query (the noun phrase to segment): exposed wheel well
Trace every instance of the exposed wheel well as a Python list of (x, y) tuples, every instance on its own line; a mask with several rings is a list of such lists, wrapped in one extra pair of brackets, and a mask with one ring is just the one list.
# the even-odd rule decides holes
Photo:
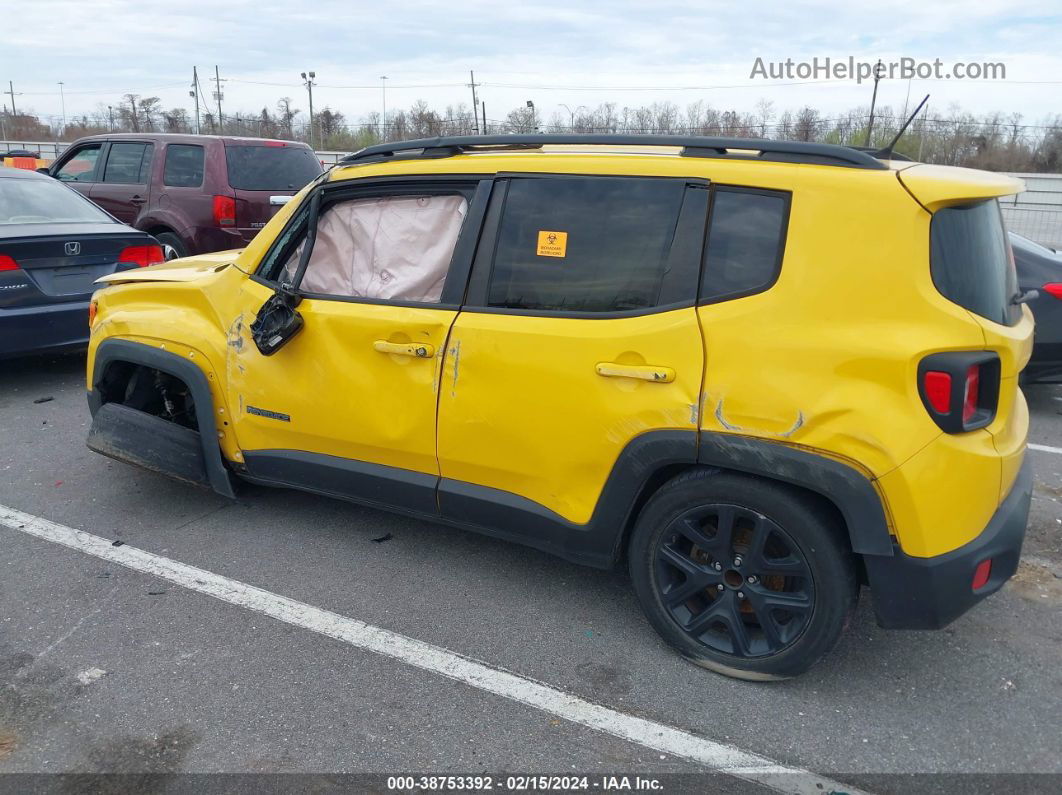
[(167, 233), (179, 236), (177, 232), (171, 228), (163, 225), (157, 224), (145, 230), (148, 234), (155, 235)]
[[(780, 483), (793, 490), (800, 493), (816, 504), (817, 508), (829, 516), (836, 527), (842, 530), (843, 542), (851, 553), (852, 547), (849, 529), (842, 513), (836, 504), (824, 495), (807, 488), (781, 480), (722, 467), (696, 464), (673, 464), (658, 469), (648, 478), (639, 491), (626, 522), (619, 544), (617, 559), (617, 564), (625, 564), (631, 535), (638, 518), (645, 506), (655, 493), (666, 483), (685, 472), (696, 469), (708, 469), (721, 473), (728, 472), (775, 483)], [(860, 584), (866, 584), (867, 578), (862, 556), (855, 553)]]
[(186, 383), (173, 375), (157, 369), (124, 361), (113, 361), (108, 364), (97, 386), (102, 403), (119, 403), (194, 430), (199, 430), (194, 399)]

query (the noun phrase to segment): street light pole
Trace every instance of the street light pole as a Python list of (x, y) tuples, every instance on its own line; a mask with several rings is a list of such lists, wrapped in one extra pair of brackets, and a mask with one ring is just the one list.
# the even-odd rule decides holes
[(867, 132), (864, 146), (870, 147), (874, 119), (874, 114), (876, 102), (876, 96), (879, 82), (882, 76), (884, 67), (880, 58), (874, 68), (874, 85)]
[(386, 80), (389, 78), (385, 75), (380, 76), (382, 93), (382, 113), (380, 127), (380, 140), (384, 142), (386, 134), (386, 123), (387, 119), (386, 108)]
[(314, 115), (313, 106), (312, 87), (316, 84), (312, 81), (316, 76), (314, 71), (302, 72), (301, 75), (308, 92), (310, 124), (309, 133), (309, 143), (312, 150), (314, 147)]
[(67, 120), (66, 116), (65, 107), (64, 85), (63, 81), (59, 81), (58, 83), (60, 90), (61, 103), (63, 126), (63, 131), (65, 134), (65, 128), (67, 125)]

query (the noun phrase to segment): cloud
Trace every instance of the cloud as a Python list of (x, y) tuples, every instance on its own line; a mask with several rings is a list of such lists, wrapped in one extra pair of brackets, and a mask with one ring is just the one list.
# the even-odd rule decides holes
[[(420, 97), (437, 106), (470, 101), (467, 72), (474, 67), (493, 117), (530, 99), (547, 112), (562, 102), (637, 104), (657, 100), (696, 101), (749, 110), (763, 96), (780, 108), (812, 105), (837, 110), (867, 102), (865, 87), (837, 83), (802, 86), (751, 85), (741, 89), (642, 92), (639, 86), (701, 86), (747, 84), (753, 59), (910, 57), (950, 61), (1005, 60), (1010, 80), (1058, 80), (1062, 65), (1055, 43), (1062, 38), (1062, 19), (1055, 1), (911, 0), (863, 5), (797, 0), (783, 4), (747, 2), (737, 6), (627, 0), (592, 0), (578, 4), (553, 0), (516, 4), (469, 0), (442, 7), (438, 2), (319, 0), (307, 5), (247, 0), (98, 0), (37, 0), (34, 16), (54, 23), (0, 28), (0, 45), (23, 106), (48, 115), (60, 112), (56, 82), (64, 80), (69, 114), (118, 100), (124, 92), (161, 96), (165, 105), (186, 105), (192, 65), (199, 64), (205, 92), (215, 63), (231, 81), (225, 87), (227, 108), (251, 113), (283, 96), (304, 97), (298, 74), (311, 67), (319, 74), (315, 105), (329, 104), (355, 118), (382, 104), (379, 75), (389, 75), (389, 104), (406, 106)], [(976, 111), (997, 109), (1037, 118), (1058, 107), (1059, 84), (950, 83), (915, 86), (912, 91), (930, 90), (943, 105), (957, 101)], [(902, 103), (908, 85), (882, 84), (883, 101)]]

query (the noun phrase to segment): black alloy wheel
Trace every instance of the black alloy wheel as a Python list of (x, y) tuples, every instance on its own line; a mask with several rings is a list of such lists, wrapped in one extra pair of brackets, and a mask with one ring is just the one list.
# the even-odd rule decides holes
[(690, 637), (719, 652), (745, 658), (776, 654), (794, 642), (807, 627), (814, 606), (815, 590), (811, 571), (803, 552), (780, 526), (762, 514), (737, 505), (703, 504), (677, 517), (659, 539), (656, 550), (656, 581), (661, 600), (670, 616)]

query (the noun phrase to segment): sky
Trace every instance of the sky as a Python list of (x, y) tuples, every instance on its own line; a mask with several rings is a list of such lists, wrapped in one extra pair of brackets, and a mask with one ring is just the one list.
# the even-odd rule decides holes
[(408, 0), (303, 0), (281, 3), (274, 0), (36, 0), (30, 22), (0, 26), (0, 83), (13, 82), (16, 108), (56, 118), (62, 113), (58, 82), (62, 80), (67, 118), (93, 111), (99, 103), (117, 105), (125, 92), (160, 97), (164, 107), (194, 107), (188, 94), (193, 65), (198, 66), (204, 94), (209, 98), (216, 64), (224, 82), (224, 113), (256, 113), (288, 95), (305, 114), (307, 103), (299, 72), (315, 70), (314, 107), (342, 111), (351, 122), (382, 108), (384, 81), (389, 111), (423, 99), (436, 108), (471, 100), (468, 72), (473, 69), (489, 119), (498, 119), (530, 99), (544, 118), (611, 101), (621, 108), (671, 100), (681, 106), (698, 100), (717, 108), (754, 112), (761, 99), (772, 102), (776, 111), (810, 105), (828, 113), (869, 104), (873, 84), (844, 80), (750, 80), (757, 57), (767, 62), (812, 60), (941, 59), (946, 70), (956, 61), (1005, 63), (1006, 80), (881, 80), (878, 104), (913, 107), (928, 92), (933, 109), (957, 105), (973, 113), (1021, 114), (1023, 123), (1033, 125), (1062, 112), (1062, 8), (1059, 0), (906, 0), (860, 4), (801, 0), (776, 3), (727, 3), (543, 0), (515, 3), (463, 0), (451, 3)]

